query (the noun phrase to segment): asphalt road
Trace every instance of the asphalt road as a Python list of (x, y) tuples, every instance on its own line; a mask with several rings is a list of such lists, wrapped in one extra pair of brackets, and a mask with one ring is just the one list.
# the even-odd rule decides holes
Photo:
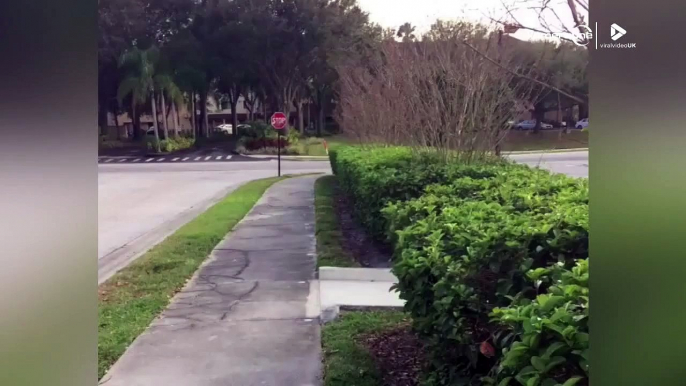
[[(237, 187), (248, 181), (277, 175), (277, 162), (268, 160), (248, 161), (180, 163), (99, 164), (98, 196), (98, 282), (101, 283), (187, 222), (208, 208)], [(329, 163), (320, 161), (282, 161), (282, 174), (330, 173)]]
[[(102, 282), (219, 200), (240, 185), (251, 180), (276, 176), (278, 163), (274, 160), (242, 160), (237, 156), (229, 161), (225, 160), (214, 162), (182, 162), (115, 162), (99, 164), (98, 241), (98, 283)], [(537, 166), (576, 177), (588, 177), (588, 151), (578, 152), (509, 155), (512, 160), (533, 166)], [(282, 161), (282, 174), (331, 173), (330, 164), (325, 161)]]
[(588, 151), (577, 151), (573, 152), (547, 153), (509, 155), (508, 157), (517, 162), (523, 163), (533, 167), (538, 167), (550, 170), (557, 173), (561, 173), (569, 175), (573, 177), (579, 177), (588, 178), (589, 164), (589, 158)]

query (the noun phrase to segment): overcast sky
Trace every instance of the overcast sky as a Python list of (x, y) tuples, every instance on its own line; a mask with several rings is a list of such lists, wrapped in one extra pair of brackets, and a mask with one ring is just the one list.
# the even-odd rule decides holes
[[(503, 2), (511, 7), (515, 4), (521, 6), (540, 4), (542, 0), (358, 0), (360, 7), (369, 13), (371, 20), (380, 24), (385, 27), (396, 28), (407, 21), (417, 27), (418, 32), (426, 31), (437, 19), (451, 20), (462, 19), (489, 21), (489, 17), (501, 19), (507, 16)], [(536, 13), (530, 10), (519, 10), (514, 13), (520, 23), (537, 27), (540, 26)], [(571, 16), (566, 4), (566, 0), (551, 0), (556, 12), (567, 25), (572, 25)], [(531, 38), (533, 34), (522, 31), (513, 36), (526, 39)], [(551, 12), (545, 20), (554, 20), (554, 16)]]

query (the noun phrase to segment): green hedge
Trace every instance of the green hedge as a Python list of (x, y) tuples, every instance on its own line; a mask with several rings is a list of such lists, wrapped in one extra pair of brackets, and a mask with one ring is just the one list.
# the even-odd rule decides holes
[[(192, 138), (179, 137), (177, 138), (172, 138), (164, 139), (160, 140), (160, 150), (163, 152), (172, 152), (185, 149), (190, 148), (195, 145), (195, 140)], [(147, 149), (150, 151), (156, 151), (157, 148), (155, 139), (147, 139)]]
[[(395, 249), (393, 270), (399, 280), (397, 287), (413, 319), (416, 330), (426, 338), (432, 353), (432, 373), (427, 383), (438, 385), (479, 384), (566, 385), (587, 382), (584, 337), (588, 332), (587, 325), (577, 323), (583, 316), (570, 309), (584, 304), (582, 286), (578, 280), (570, 287), (551, 281), (569, 277), (588, 256), (588, 186), (586, 180), (578, 180), (519, 165), (498, 161), (468, 164), (445, 162), (430, 154), (416, 154), (406, 148), (346, 148), (331, 152), (332, 167), (344, 191), (355, 200), (355, 215), (371, 234), (392, 244)], [(558, 336), (547, 327), (535, 333), (529, 317), (553, 316), (564, 303), (572, 318), (555, 327), (567, 333)], [(561, 290), (568, 298), (556, 298)]]

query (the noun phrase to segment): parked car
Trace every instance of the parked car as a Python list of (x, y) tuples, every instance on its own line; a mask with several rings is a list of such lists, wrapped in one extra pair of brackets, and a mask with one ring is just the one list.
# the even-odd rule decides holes
[(580, 129), (580, 130), (588, 127), (589, 123), (589, 119), (587, 118), (586, 118), (579, 120), (575, 125), (576, 129)]
[[(153, 126), (146, 131), (146, 137), (153, 139), (155, 138), (155, 134)], [(164, 130), (160, 129), (158, 129), (158, 135), (160, 139), (161, 140), (165, 139), (164, 136)]]
[(228, 134), (232, 134), (233, 132), (233, 126), (230, 124), (222, 124), (215, 127), (215, 130), (221, 132)]
[[(515, 125), (514, 128), (518, 130), (531, 130), (535, 128), (536, 124), (536, 120), (522, 120)], [(541, 121), (540, 125), (541, 129), (552, 129), (553, 127), (552, 125)]]

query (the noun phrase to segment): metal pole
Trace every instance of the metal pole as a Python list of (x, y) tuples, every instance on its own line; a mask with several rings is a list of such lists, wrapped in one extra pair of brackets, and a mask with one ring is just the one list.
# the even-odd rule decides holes
[(281, 130), (277, 130), (277, 144), (278, 164), (278, 175), (280, 178), (281, 174), (281, 156), (280, 158), (281, 152), (280, 150), (281, 146)]

